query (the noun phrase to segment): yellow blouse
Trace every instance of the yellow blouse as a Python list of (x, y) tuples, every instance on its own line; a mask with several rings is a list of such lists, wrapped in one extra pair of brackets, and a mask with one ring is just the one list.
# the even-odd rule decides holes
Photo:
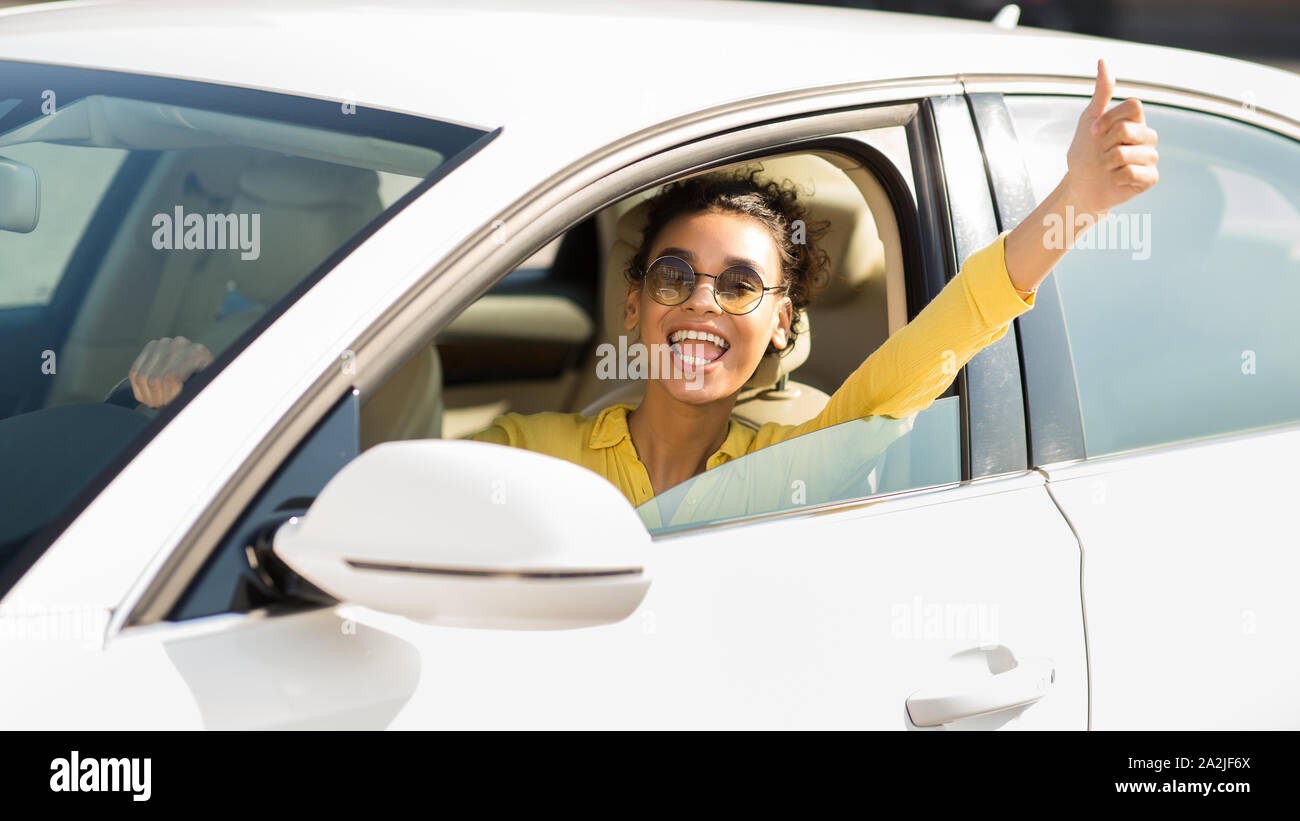
[[(1002, 337), (1012, 319), (1034, 307), (1034, 294), (1023, 298), (1013, 286), (1004, 262), (1005, 232), (986, 247), (969, 256), (959, 272), (911, 322), (892, 335), (847, 378), (816, 417), (798, 425), (764, 424), (756, 431), (732, 419), (723, 445), (707, 459), (706, 470), (775, 443), (854, 419), (874, 415), (902, 418), (926, 409), (951, 384), (960, 368), (977, 352)], [(654, 496), (648, 473), (632, 444), (626, 416), (635, 406), (620, 403), (604, 409), (593, 418), (576, 413), (545, 412), (526, 415), (509, 413), (497, 416), (490, 427), (468, 438), (528, 449), (574, 462), (598, 473), (616, 485), (635, 507)]]

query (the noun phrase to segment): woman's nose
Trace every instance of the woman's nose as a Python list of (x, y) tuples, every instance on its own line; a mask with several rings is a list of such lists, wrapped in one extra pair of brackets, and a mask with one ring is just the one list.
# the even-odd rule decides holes
[(713, 281), (701, 277), (696, 279), (694, 287), (688, 299), (682, 306), (693, 311), (708, 313), (720, 313), (720, 309), (716, 300)]

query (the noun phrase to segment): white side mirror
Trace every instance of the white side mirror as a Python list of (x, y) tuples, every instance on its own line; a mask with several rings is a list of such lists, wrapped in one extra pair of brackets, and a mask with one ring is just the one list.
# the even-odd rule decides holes
[(560, 629), (615, 623), (637, 609), (651, 583), (643, 565), (651, 537), (619, 490), (597, 474), (569, 462), (512, 447), (463, 440), (422, 440), (384, 443), (362, 453), (328, 482), (305, 515), (283, 524), (274, 537), (274, 553), (294, 571), (339, 600), (439, 625), (507, 629)]

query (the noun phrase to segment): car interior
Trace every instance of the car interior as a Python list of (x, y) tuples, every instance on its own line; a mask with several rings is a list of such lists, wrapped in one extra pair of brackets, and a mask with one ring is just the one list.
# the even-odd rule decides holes
[[(61, 294), (75, 296), (75, 315), (47, 322), (65, 338), (57, 339), (62, 367), (40, 380), (36, 408), (102, 401), (150, 339), (181, 336), (204, 343), (215, 353), (222, 351), (343, 244), (446, 159), (433, 148), (226, 113), (92, 94), (0, 135), (0, 149), (14, 168), (38, 169), (41, 182), (31, 201), (44, 215), (39, 222), (0, 232), (0, 249), (15, 251), (19, 263), (54, 274), (58, 288), (43, 307), (56, 314)], [(81, 247), (102, 236), (105, 243), (86, 259), (74, 259), (62, 265), (51, 255), (60, 234), (82, 236)], [(131, 199), (114, 202), (106, 189), (111, 170), (100, 189), (90, 187), (83, 181), (111, 163)], [(240, 240), (256, 239), (250, 254), (233, 253), (235, 228), (213, 220), (216, 214), (258, 223), (255, 232), (239, 226)], [(176, 252), (160, 254), (159, 238), (159, 219), (176, 219)], [(90, 214), (85, 206), (102, 196), (106, 199)], [(196, 236), (189, 235), (190, 219), (200, 219)], [(76, 212), (85, 215), (78, 224), (68, 220)]]
[[(83, 303), (63, 349), (65, 366), (55, 373), (45, 406), (101, 399), (149, 340), (180, 335), (204, 343), (214, 353), (227, 347), (267, 309), (304, 277), (313, 261), (324, 259), (338, 246), (338, 237), (352, 235), (382, 209), (377, 172), (264, 152), (231, 150), (175, 153), (162, 161), (170, 165), (156, 177), (164, 182), (149, 199), (174, 204), (186, 213), (258, 213), (264, 240), (257, 259), (245, 260), (234, 254), (157, 254), (143, 235), (115, 247), (116, 257), (103, 263), (127, 275), (97, 278)], [(276, 236), (293, 237), (293, 244), (276, 240)]]
[[(444, 328), (432, 344), (410, 359), (362, 407), (362, 449), (390, 439), (432, 437), (461, 438), (485, 429), (500, 413), (575, 412), (591, 415), (610, 404), (639, 402), (643, 382), (601, 380), (597, 375), (597, 347), (623, 336), (622, 309), (627, 284), (622, 272), (640, 239), (655, 187), (611, 205), (544, 246)], [(767, 357), (741, 394), (733, 416), (753, 428), (770, 421), (794, 425), (816, 415), (839, 384), (906, 319), (902, 246), (889, 197), (874, 175), (855, 160), (836, 153), (817, 151), (762, 158), (759, 178), (795, 181), (813, 220), (831, 223), (822, 243), (830, 258), (831, 281), (798, 320), (804, 330), (788, 355)], [(432, 399), (419, 409), (400, 398), (414, 392)]]

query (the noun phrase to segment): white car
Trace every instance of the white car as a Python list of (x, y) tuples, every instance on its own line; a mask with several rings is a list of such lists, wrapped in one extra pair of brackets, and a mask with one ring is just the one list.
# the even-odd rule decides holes
[[(0, 669), (0, 727), (9, 728), (1299, 728), (1300, 548), (1293, 512), (1300, 429), (1300, 77), (1240, 61), (1181, 51), (999, 25), (769, 3), (630, 3), (267, 4), (71, 3), (0, 12)], [(931, 300), (967, 256), (1025, 216), (1058, 178), (1100, 56), (1160, 133), (1160, 183), (1098, 224), (1039, 289), (1036, 305), (961, 370), (948, 392), (908, 420), (869, 417), (791, 440), (707, 472), (636, 509), (595, 473), (528, 451), (463, 440), (503, 412), (594, 411), (639, 389), (599, 363), (618, 343), (622, 274), (647, 197), (673, 178), (748, 161), (811, 189), (836, 278), (810, 310), (796, 355), (761, 368), (736, 410), (748, 422), (807, 419), (857, 364)], [(205, 343), (217, 358), (159, 412), (134, 404), (121, 382), (147, 341), (182, 336)]]

